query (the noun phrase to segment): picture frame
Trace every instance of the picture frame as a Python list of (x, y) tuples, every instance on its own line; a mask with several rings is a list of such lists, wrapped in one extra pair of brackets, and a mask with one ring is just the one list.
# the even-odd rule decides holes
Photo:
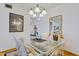
[(9, 32), (23, 32), (24, 22), (24, 16), (12, 13), (9, 13)]
[[(59, 16), (50, 17), (49, 22), (49, 32), (54, 32), (60, 34), (62, 34), (62, 15), (57, 15)], [(52, 23), (52, 24), (51, 25), (51, 23)]]

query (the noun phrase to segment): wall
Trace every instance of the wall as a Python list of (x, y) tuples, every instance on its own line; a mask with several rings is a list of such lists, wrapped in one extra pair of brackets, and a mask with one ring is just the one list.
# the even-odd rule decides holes
[[(0, 4), (0, 51), (2, 51), (10, 48), (14, 48), (15, 46), (14, 38), (12, 37), (16, 37), (18, 39), (19, 38), (23, 38), (24, 40), (24, 42), (25, 44), (29, 42), (29, 38), (30, 38), (29, 36), (30, 32), (29, 34), (30, 30), (29, 31), (30, 26), (29, 24), (30, 24), (29, 16), (27, 14), (26, 10), (21, 9), (15, 6), (13, 6), (13, 9), (9, 9), (4, 7), (4, 4)], [(11, 32), (13, 33), (9, 32), (9, 14), (10, 12), (13, 13), (21, 15), (25, 16), (24, 17), (24, 31), (22, 32)]]
[(58, 5), (58, 6), (51, 9), (49, 13), (50, 18), (51, 17), (59, 15), (62, 15), (63, 19), (62, 18), (63, 23), (62, 21), (63, 25), (63, 32), (64, 36), (65, 40), (64, 38), (65, 41), (64, 48), (69, 51), (71, 52), (79, 55), (79, 25), (78, 27), (79, 23), (79, 4), (62, 4)]

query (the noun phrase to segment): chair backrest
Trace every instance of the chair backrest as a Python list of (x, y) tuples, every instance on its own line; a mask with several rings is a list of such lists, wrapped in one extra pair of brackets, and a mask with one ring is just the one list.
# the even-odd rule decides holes
[[(63, 55), (63, 47), (64, 41), (61, 42), (52, 49), (46, 52), (47, 55), (48, 53), (48, 56), (53, 55), (51, 56), (56, 56)], [(61, 51), (61, 52), (60, 53), (60, 51)]]

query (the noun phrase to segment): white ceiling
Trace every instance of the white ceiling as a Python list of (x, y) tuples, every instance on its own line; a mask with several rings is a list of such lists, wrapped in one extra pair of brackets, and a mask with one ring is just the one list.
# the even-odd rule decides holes
[[(29, 9), (36, 6), (36, 3), (10, 3), (10, 5), (13, 5), (23, 9)], [(45, 7), (43, 8), (49, 9), (54, 7), (60, 4), (58, 3), (39, 3), (40, 8), (41, 7)]]

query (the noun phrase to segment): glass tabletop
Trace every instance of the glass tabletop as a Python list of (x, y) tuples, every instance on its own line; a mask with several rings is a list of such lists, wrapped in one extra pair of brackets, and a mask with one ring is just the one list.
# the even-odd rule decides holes
[(32, 43), (31, 44), (38, 49), (43, 52), (45, 52), (49, 50), (51, 48), (57, 45), (59, 43), (56, 41), (49, 41), (37, 42), (32, 40)]

